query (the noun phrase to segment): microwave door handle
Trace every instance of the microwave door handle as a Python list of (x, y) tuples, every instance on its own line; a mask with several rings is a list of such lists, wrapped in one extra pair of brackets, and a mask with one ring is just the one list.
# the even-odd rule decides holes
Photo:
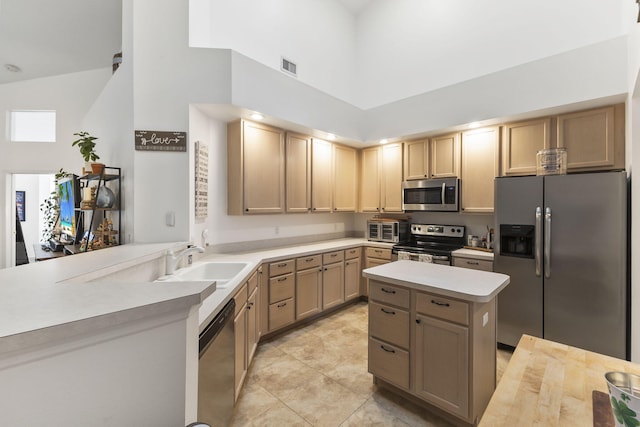
[(441, 198), (441, 204), (444, 205), (445, 203), (445, 187), (446, 189), (445, 183), (442, 183)]
[(544, 262), (545, 278), (550, 279), (551, 275), (550, 257), (551, 253), (551, 223), (552, 217), (551, 210), (548, 206), (545, 211), (545, 227), (544, 258)]
[(542, 247), (542, 211), (540, 207), (537, 207), (535, 213), (535, 273), (537, 277), (541, 277), (541, 271)]

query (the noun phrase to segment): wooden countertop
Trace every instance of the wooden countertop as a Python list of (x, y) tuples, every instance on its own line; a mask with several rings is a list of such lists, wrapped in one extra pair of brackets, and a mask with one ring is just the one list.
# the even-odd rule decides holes
[(565, 426), (588, 427), (593, 426), (593, 416), (592, 393), (594, 389), (608, 394), (604, 373), (611, 371), (620, 371), (640, 374), (640, 365), (630, 362), (527, 335), (523, 335), (478, 426), (485, 427), (508, 426)]

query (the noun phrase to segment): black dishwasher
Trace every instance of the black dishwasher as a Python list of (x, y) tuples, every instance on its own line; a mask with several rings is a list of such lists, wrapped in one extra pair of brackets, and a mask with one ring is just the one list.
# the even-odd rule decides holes
[(225, 427), (229, 425), (233, 414), (235, 386), (235, 348), (234, 327), (235, 301), (232, 299), (201, 333), (199, 339), (198, 405), (198, 420), (213, 427)]

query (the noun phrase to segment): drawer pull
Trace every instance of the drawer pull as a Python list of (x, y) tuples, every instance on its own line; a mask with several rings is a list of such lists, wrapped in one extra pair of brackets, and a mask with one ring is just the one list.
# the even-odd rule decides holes
[(278, 278), (277, 281), (280, 282), (285, 281), (289, 278), (287, 277), (280, 277), (282, 278)]
[(286, 306), (287, 305), (286, 301), (285, 303), (282, 303), (277, 305), (277, 308), (281, 308)]
[(339, 254), (334, 253), (329, 255), (332, 257), (335, 257)]
[(279, 268), (285, 267), (289, 264), (287, 263), (281, 263), (276, 265), (278, 266), (276, 267), (281, 267)]
[(436, 305), (445, 307), (449, 307), (450, 305), (449, 303), (445, 303), (439, 302), (435, 300), (433, 300), (432, 298), (431, 303)]
[(313, 258), (307, 258), (306, 257), (305, 262), (311, 262), (315, 259)]
[(477, 262), (467, 261), (467, 264), (472, 265), (479, 265), (479, 262)]
[(384, 288), (381, 288), (381, 291), (389, 294), (394, 294), (397, 292), (394, 290), (388, 290)]
[(386, 352), (393, 353), (395, 353), (395, 350), (393, 349), (387, 349), (384, 345), (380, 345), (380, 348)]
[(380, 308), (382, 309), (380, 310), (386, 314), (396, 315), (395, 311), (389, 311), (384, 308)]
[(382, 253), (382, 250), (374, 250), (375, 253)]

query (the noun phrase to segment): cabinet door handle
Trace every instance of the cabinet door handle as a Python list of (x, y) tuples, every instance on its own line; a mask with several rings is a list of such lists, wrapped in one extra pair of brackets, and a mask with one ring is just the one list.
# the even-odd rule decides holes
[(386, 314), (396, 315), (394, 314), (396, 314), (395, 311), (390, 311), (384, 309), (384, 308), (380, 308), (382, 309), (380, 310)]
[(416, 324), (420, 324), (421, 322), (421, 320), (419, 319), (417, 319), (415, 320)]
[(387, 349), (384, 345), (380, 345), (380, 348), (386, 352), (393, 353), (395, 353), (395, 350), (393, 349)]
[(335, 257), (339, 254), (334, 253), (329, 255), (332, 257)]
[(276, 265), (278, 266), (276, 267), (286, 267), (287, 265), (287, 263), (281, 263)]
[(283, 278), (278, 278), (277, 281), (280, 282), (285, 281), (289, 278), (285, 277), (281, 277)]
[(431, 303), (436, 305), (445, 307), (449, 307), (451, 305), (448, 303), (439, 302), (437, 301), (432, 299), (431, 302)]
[(285, 303), (282, 303), (277, 305), (277, 308), (281, 308), (286, 306), (287, 305), (286, 301)]
[(479, 265), (479, 262), (477, 262), (467, 261), (467, 264), (470, 265)]
[(305, 259), (305, 262), (311, 262), (315, 259), (313, 258), (309, 258)]
[(384, 288), (381, 288), (381, 291), (389, 294), (394, 294), (397, 292), (394, 290), (388, 290)]

